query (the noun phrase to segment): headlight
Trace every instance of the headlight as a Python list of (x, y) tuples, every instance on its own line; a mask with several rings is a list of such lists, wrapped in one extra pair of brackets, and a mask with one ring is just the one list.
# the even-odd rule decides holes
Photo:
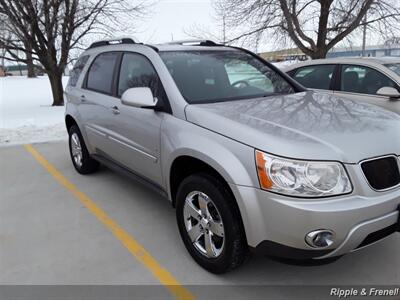
[(342, 164), (335, 162), (323, 162), (295, 160), (277, 157), (257, 150), (255, 151), (258, 176), (261, 188), (267, 190), (291, 196), (306, 197), (320, 197), (344, 194), (352, 192), (352, 185)]

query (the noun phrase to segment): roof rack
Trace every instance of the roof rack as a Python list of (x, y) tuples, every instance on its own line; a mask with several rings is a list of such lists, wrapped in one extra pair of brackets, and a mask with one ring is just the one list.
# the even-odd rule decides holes
[(136, 43), (132, 38), (126, 37), (122, 37), (120, 38), (106, 39), (95, 42), (90, 45), (88, 49), (90, 49), (98, 47), (111, 45), (120, 44), (136, 44)]
[(164, 44), (167, 45), (189, 45), (206, 46), (221, 46), (221, 45), (213, 41), (209, 40), (177, 40), (179, 41), (174, 41), (166, 43)]

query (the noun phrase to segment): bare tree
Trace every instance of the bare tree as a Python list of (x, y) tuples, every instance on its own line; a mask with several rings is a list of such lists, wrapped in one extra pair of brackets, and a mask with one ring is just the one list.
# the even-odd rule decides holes
[(35, 67), (34, 63), (35, 59), (32, 53), (33, 50), (31, 45), (32, 41), (24, 38), (24, 36), (19, 36), (17, 31), (16, 31), (10, 26), (6, 16), (4, 15), (0, 15), (0, 21), (2, 25), (0, 35), (0, 46), (1, 50), (0, 57), (4, 66), (4, 60), (20, 63), (26, 64), (27, 68), (27, 77), (31, 78), (36, 77)]
[[(0, 10), (0, 42), (7, 37), (8, 34), (6, 30), (6, 19), (4, 15), (3, 15)], [(3, 69), (5, 65), (5, 59), (6, 51), (5, 47), (0, 44), (0, 65)]]
[(13, 43), (8, 45), (12, 50), (24, 52), (25, 56), (39, 61), (44, 68), (49, 77), (53, 96), (53, 106), (59, 106), (64, 104), (62, 76), (69, 61), (70, 50), (78, 46), (85, 36), (91, 33), (109, 32), (118, 27), (121, 28), (127, 17), (134, 18), (142, 15), (145, 7), (143, 1), (127, 0), (0, 0), (0, 12), (6, 16), (10, 27), (23, 43)]
[[(371, 29), (383, 34), (390, 34), (399, 29), (400, 25), (400, 1), (396, 0), (216, 0), (217, 11), (220, 15), (224, 15), (230, 28), (240, 32), (230, 42), (246, 39), (255, 44), (267, 34), (275, 39), (290, 38), (298, 48), (313, 59), (324, 58), (329, 50), (351, 34), (362, 25), (366, 25)], [(240, 28), (251, 28), (245, 31)], [(368, 13), (368, 19), (364, 18)]]
[(390, 38), (385, 41), (384, 44), (388, 46), (397, 45), (399, 45), (400, 43), (400, 36), (394, 36)]
[(214, 32), (209, 28), (203, 25), (198, 24), (194, 24), (189, 27), (183, 30), (184, 34), (192, 38), (200, 40), (211, 40), (221, 44), (225, 44), (223, 37), (219, 32)]
[(213, 31), (203, 25), (195, 24), (188, 28), (185, 28), (184, 31), (185, 34), (193, 38), (203, 40), (211, 40), (217, 42), (221, 44), (227, 44), (228, 39), (227, 34), (226, 18), (225, 14), (221, 14), (219, 19), (218, 29), (217, 31)]

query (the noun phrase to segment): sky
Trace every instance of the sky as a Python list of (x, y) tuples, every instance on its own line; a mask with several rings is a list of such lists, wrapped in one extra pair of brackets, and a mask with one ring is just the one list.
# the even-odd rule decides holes
[[(213, 0), (155, 0), (154, 5), (149, 9), (149, 13), (145, 19), (138, 24), (138, 29), (133, 35), (138, 41), (146, 43), (153, 44), (180, 40), (185, 39), (194, 39), (187, 33), (194, 32), (201, 32), (210, 33), (214, 36), (220, 37), (222, 41), (222, 22), (218, 20), (212, 4)], [(249, 45), (245, 45), (246, 48), (257, 52), (264, 51), (275, 50), (274, 44), (263, 44), (256, 48)]]
[[(150, 44), (154, 44), (192, 38), (186, 33), (195, 31), (195, 29), (202, 29), (206, 32), (210, 32), (215, 36), (222, 36), (222, 24), (217, 19), (212, 3), (215, 0), (141, 0), (145, 3), (154, 3), (148, 8), (148, 12), (144, 18), (135, 22), (132, 32), (123, 31), (114, 33), (113, 37), (128, 36), (133, 36), (137, 41)], [(281, 45), (276, 43), (272, 40), (266, 41), (257, 46), (245, 43), (244, 47), (256, 52), (260, 52), (271, 51), (286, 48), (295, 47), (293, 43), (286, 45)], [(369, 35), (366, 44), (373, 45), (380, 43), (375, 36)], [(352, 38), (355, 47), (361, 45), (361, 36), (355, 33)], [(85, 45), (87, 46), (94, 41), (105, 37), (98, 37), (95, 35), (89, 37)], [(236, 35), (227, 28), (228, 37), (233, 37)], [(82, 50), (78, 50), (71, 56), (78, 56)]]
[(158, 0), (150, 9), (149, 14), (139, 27), (139, 31), (133, 35), (142, 42), (147, 43), (156, 43), (169, 42), (173, 40), (179, 40), (191, 38), (185, 32), (190, 31), (193, 26), (207, 27), (210, 31), (215, 32), (219, 30), (217, 21), (213, 17), (214, 11), (212, 7), (211, 0)]
[[(175, 40), (189, 39), (192, 38), (185, 33), (193, 31), (193, 28), (199, 28), (218, 36), (222, 36), (222, 27), (217, 20), (215, 14), (212, 4), (212, 0), (154, 0), (154, 5), (149, 9), (149, 13), (145, 19), (138, 24), (137, 29), (133, 35), (138, 40), (145, 43), (154, 44), (168, 42)], [(245, 47), (257, 52), (276, 50), (285, 47), (272, 42), (268, 44), (264, 42), (256, 49), (250, 45), (245, 45)], [(352, 35), (353, 46), (361, 46), (361, 38), (358, 34)], [(369, 35), (367, 39), (367, 44), (378, 44), (376, 37)], [(344, 42), (340, 46), (349, 47), (348, 43)], [(286, 45), (289, 47), (295, 45)]]

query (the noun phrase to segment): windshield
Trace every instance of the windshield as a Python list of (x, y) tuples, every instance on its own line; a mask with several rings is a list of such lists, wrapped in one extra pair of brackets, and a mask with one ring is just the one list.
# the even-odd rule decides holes
[(160, 55), (177, 85), (181, 93), (188, 103), (194, 104), (236, 100), (248, 98), (264, 97), (276, 94), (287, 94), (294, 93), (294, 89), (287, 81), (261, 61), (244, 52), (232, 51), (189, 51), (161, 52)]
[(395, 73), (400, 76), (400, 63), (393, 63), (389, 64), (385, 64), (385, 66)]

